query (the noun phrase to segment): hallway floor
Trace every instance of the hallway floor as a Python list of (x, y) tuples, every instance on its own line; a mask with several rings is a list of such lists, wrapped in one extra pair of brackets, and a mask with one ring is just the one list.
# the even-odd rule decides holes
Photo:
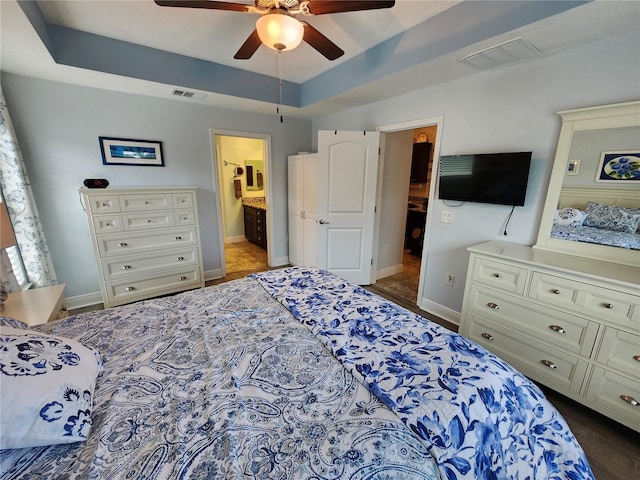
[(408, 250), (404, 250), (403, 257), (403, 271), (399, 273), (380, 279), (375, 282), (375, 286), (393, 295), (401, 298), (415, 305), (417, 299), (420, 271), (421, 258), (410, 254)]

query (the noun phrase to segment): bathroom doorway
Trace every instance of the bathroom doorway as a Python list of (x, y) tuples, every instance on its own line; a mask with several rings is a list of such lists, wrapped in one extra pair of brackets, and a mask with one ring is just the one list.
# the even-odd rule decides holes
[[(269, 186), (270, 182), (269, 165), (270, 136), (243, 132), (212, 130), (212, 143), (214, 155), (214, 167), (217, 174), (217, 184), (219, 195), (218, 209), (221, 268), (221, 276), (233, 275), (240, 276), (245, 272), (266, 270), (270, 264), (269, 234), (271, 217), (268, 206), (269, 202)], [(256, 221), (261, 229), (261, 241), (256, 241)], [(258, 212), (260, 220), (255, 219)]]

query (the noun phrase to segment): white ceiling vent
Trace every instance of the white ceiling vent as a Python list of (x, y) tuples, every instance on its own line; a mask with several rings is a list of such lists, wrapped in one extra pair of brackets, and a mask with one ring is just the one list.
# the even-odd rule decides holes
[(459, 61), (480, 69), (485, 70), (541, 56), (541, 52), (525, 40), (521, 38), (511, 40), (468, 55), (458, 59)]
[(204, 94), (175, 88), (171, 91), (171, 95), (180, 97), (193, 99), (198, 100), (203, 100), (207, 96)]

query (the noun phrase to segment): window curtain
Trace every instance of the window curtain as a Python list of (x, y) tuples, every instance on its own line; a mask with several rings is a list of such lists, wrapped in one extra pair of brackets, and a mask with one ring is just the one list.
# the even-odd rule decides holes
[[(58, 283), (37, 210), (29, 181), (1, 87), (0, 88), (0, 186), (2, 197), (7, 207), (14, 230), (19, 250), (26, 273), (27, 280), (34, 287), (43, 287)], [(15, 282), (6, 282), (6, 291), (16, 290)], [(3, 273), (3, 286), (6, 276)]]

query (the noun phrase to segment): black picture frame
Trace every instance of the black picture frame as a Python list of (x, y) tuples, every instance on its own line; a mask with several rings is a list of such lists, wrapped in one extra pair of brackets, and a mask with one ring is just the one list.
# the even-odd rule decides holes
[(99, 136), (99, 140), (103, 163), (105, 165), (151, 166), (163, 167), (165, 165), (162, 145), (162, 141), (131, 139)]

